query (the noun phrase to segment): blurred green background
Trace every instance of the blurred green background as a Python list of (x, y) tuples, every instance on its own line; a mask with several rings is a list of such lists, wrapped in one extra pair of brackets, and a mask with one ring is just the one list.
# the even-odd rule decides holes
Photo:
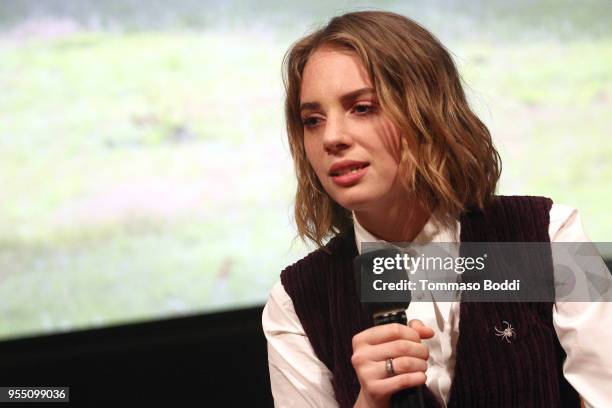
[(378, 8), (404, 13), (431, 29), (451, 50), (464, 78), (472, 105), (492, 131), (504, 163), (500, 194), (542, 194), (579, 209), (588, 235), (595, 241), (610, 241), (611, 234), (612, 128), (612, 3), (608, 1), (476, 1), (290, 2), (118, 0), (104, 1), (0, 1), (0, 338), (6, 338), (232, 308), (263, 302), (283, 267), (312, 249), (296, 239), (292, 218), (293, 171), (284, 132), (282, 111), (281, 58), (292, 42), (334, 15), (351, 10)]

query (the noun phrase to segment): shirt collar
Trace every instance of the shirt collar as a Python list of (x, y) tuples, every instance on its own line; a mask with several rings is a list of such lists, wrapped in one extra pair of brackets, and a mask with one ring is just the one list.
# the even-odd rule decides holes
[[(417, 235), (413, 241), (415, 243), (422, 244), (432, 242), (459, 242), (460, 230), (460, 224), (457, 219), (451, 228), (446, 227), (440, 222), (440, 218), (435, 213), (431, 215), (421, 231)], [(384, 241), (374, 235), (359, 223), (353, 211), (352, 215), (354, 226), (356, 245), (360, 254), (361, 252), (361, 242), (380, 242)]]

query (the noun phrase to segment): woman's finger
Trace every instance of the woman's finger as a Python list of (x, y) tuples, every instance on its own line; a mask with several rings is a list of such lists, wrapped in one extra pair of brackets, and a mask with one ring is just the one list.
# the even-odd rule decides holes
[(414, 357), (427, 360), (429, 356), (428, 348), (422, 344), (413, 341), (401, 339), (403, 340), (396, 340), (380, 345), (369, 346), (363, 348), (353, 355), (355, 361), (360, 362), (358, 361), (367, 362), (365, 361), (384, 362), (389, 358), (408, 357)]
[(412, 319), (409, 323), (409, 327), (416, 331), (419, 335), (421, 339), (428, 339), (434, 336), (434, 331), (430, 328), (422, 323), (420, 320), (416, 319)]
[[(392, 364), (395, 375), (403, 374), (413, 372), (424, 372), (427, 370), (428, 366), (426, 361), (422, 359), (414, 357), (398, 357), (392, 359)], [(382, 379), (390, 377), (390, 376), (386, 368), (386, 360), (384, 361), (376, 361), (363, 368), (361, 372), (362, 377), (369, 379)]]
[(421, 372), (412, 372), (398, 375), (384, 379), (372, 381), (369, 392), (375, 398), (378, 396), (382, 397), (394, 393), (403, 389), (416, 387), (425, 384), (427, 378), (425, 373)]
[(363, 331), (353, 337), (353, 348), (355, 350), (359, 346), (364, 344), (375, 345), (389, 342), (394, 340), (401, 339), (410, 340), (414, 342), (420, 342), (420, 334), (415, 330), (405, 325), (394, 323), (380, 326), (376, 326)]

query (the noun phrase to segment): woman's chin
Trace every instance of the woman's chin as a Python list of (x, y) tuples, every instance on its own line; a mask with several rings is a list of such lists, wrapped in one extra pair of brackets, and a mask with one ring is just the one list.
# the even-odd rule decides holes
[(348, 193), (341, 196), (334, 200), (344, 208), (348, 210), (353, 211), (365, 210), (372, 207), (372, 204), (378, 200), (370, 194), (350, 194)]

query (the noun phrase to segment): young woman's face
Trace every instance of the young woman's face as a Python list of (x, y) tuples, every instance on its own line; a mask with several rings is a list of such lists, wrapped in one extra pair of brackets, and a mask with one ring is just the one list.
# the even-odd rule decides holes
[(355, 52), (324, 46), (316, 50), (305, 65), (301, 87), (301, 117), (303, 122), (305, 151), (308, 159), (326, 192), (342, 207), (355, 211), (366, 211), (390, 205), (403, 194), (397, 177), (400, 158), (400, 138), (397, 129), (381, 110), (372, 84), (366, 69)]

